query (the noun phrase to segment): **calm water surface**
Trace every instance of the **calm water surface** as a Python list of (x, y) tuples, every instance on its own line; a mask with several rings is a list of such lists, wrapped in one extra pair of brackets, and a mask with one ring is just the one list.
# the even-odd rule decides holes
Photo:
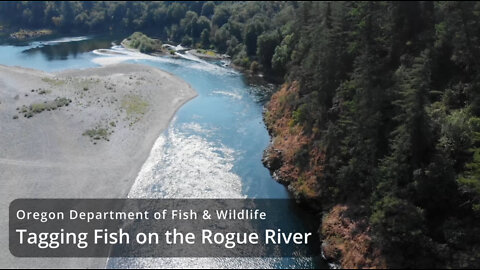
[[(94, 37), (89, 35), (80, 37), (66, 37), (22, 43), (2, 42), (0, 46), (0, 64), (26, 67), (50, 71), (94, 67), (99, 65), (124, 61), (149, 65), (169, 72), (184, 79), (197, 91), (198, 96), (179, 109), (169, 127), (157, 140), (149, 156), (130, 191), (129, 198), (290, 198), (286, 188), (273, 180), (268, 171), (261, 163), (262, 151), (267, 147), (270, 139), (262, 120), (262, 109), (265, 98), (265, 87), (253, 86), (246, 83), (244, 76), (234, 70), (188, 56), (177, 59), (162, 57), (155, 57), (129, 52), (117, 46), (122, 37), (114, 36)], [(112, 268), (137, 267), (201, 267), (280, 268), (315, 268), (327, 266), (320, 260), (309, 258), (166, 258), (157, 259), (135, 258), (111, 258), (107, 266)], [(285, 205), (285, 222), (287, 226), (303, 222), (308, 214), (304, 213), (294, 205)], [(116, 55), (107, 55), (96, 49), (111, 49)]]

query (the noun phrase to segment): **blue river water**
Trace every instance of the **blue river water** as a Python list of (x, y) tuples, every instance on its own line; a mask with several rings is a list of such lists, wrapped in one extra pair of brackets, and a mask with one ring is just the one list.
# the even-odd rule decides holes
[[(0, 45), (0, 64), (26, 67), (49, 71), (95, 67), (100, 65), (124, 61), (149, 65), (171, 73), (187, 81), (199, 95), (179, 109), (169, 127), (160, 135), (129, 193), (130, 198), (290, 198), (286, 188), (272, 179), (269, 172), (261, 163), (262, 152), (268, 145), (270, 138), (262, 120), (262, 110), (266, 95), (264, 86), (249, 85), (243, 75), (231, 69), (189, 56), (176, 58), (164, 57), (154, 57), (127, 51), (111, 43), (118, 37), (96, 37), (84, 36), (13, 44), (5, 41)], [(111, 258), (106, 266), (110, 268), (139, 267), (159, 267), (180, 268), (187, 267), (254, 268), (322, 268), (327, 266), (320, 260), (311, 258), (173, 258), (168, 259), (126, 258)], [(293, 207), (285, 207), (285, 222), (296, 223), (304, 222)], [(106, 54), (108, 49), (115, 54)]]

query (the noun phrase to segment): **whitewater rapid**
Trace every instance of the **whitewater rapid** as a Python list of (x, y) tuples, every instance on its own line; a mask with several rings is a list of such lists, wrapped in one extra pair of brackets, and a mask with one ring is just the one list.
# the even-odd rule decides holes
[(131, 49), (127, 49), (120, 45), (114, 45), (109, 49), (98, 49), (91, 52), (97, 56), (90, 61), (96, 64), (102, 66), (115, 64), (128, 61), (148, 60), (148, 61), (164, 63), (177, 63), (178, 59), (176, 58), (187, 60), (184, 64), (188, 66), (189, 68), (206, 71), (221, 75), (222, 74), (239, 74), (237, 71), (214, 64), (199, 58), (189, 53), (188, 51), (183, 53), (175, 52), (176, 57), (160, 57), (147, 54)]
[[(234, 150), (218, 142), (208, 140), (209, 136), (215, 132), (214, 128), (204, 126), (195, 122), (184, 123), (180, 125), (175, 125), (176, 118), (174, 118), (170, 126), (156, 141), (146, 161), (142, 167), (129, 193), (127, 198), (247, 198), (242, 192), (242, 182), (241, 177), (232, 171), (235, 157)], [(106, 268), (271, 268), (277, 260), (273, 258), (130, 258), (109, 258)], [(109, 65), (127, 61), (148, 60), (148, 61), (173, 63), (179, 59), (168, 57), (157, 57), (126, 49), (121, 46), (113, 46), (112, 48), (92, 51), (97, 55), (92, 61), (99, 65)], [(187, 60), (184, 64), (190, 68), (214, 73), (219, 75), (232, 74), (237, 74), (237, 72), (205, 61), (191, 54), (176, 52), (177, 57)], [(211, 94), (226, 95), (236, 99), (242, 98), (238, 94), (217, 90)]]

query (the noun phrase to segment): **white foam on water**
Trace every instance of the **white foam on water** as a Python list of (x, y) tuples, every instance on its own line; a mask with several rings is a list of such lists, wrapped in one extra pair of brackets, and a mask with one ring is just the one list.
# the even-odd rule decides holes
[(143, 268), (147, 269), (158, 268), (187, 269), (271, 269), (279, 259), (271, 258), (144, 258), (140, 259), (136, 258), (123, 258), (120, 260), (116, 258), (113, 262), (112, 258), (109, 263), (109, 267), (118, 268)]
[[(242, 193), (242, 185), (240, 177), (232, 172), (235, 151), (223, 145), (208, 141), (204, 137), (214, 131), (195, 123), (186, 123), (177, 128), (172, 125), (166, 133), (157, 139), (147, 160), (142, 167), (128, 195), (129, 198), (246, 198)], [(109, 258), (107, 268), (198, 268), (202, 269), (209, 268), (249, 268), (253, 269), (264, 268), (271, 268), (278, 259), (271, 258), (143, 258)]]
[(30, 43), (30, 46), (38, 47), (39, 46), (53, 45), (62, 43), (75, 42), (91, 39), (90, 38), (89, 36), (79, 36), (77, 37), (66, 37), (48, 41), (35, 41)]
[(99, 57), (92, 58), (92, 62), (102, 66), (116, 64), (127, 61), (132, 60), (146, 60), (159, 61), (158, 57), (156, 57), (146, 54), (141, 53), (136, 51), (124, 49), (123, 47), (119, 46), (114, 46), (110, 49), (98, 49), (91, 52)]
[(177, 55), (185, 59), (186, 59), (197, 62), (202, 63), (207, 65), (211, 63), (206, 62), (208, 61), (203, 60), (196, 56), (192, 54), (187, 51), (186, 52), (182, 54), (183, 53), (176, 53), (176, 55)]
[(218, 90), (214, 90), (216, 91), (212, 91), (212, 94), (214, 94), (226, 96), (237, 100), (241, 100), (242, 99), (242, 95), (238, 93), (234, 92)]
[[(103, 66), (121, 63), (126, 61), (145, 60), (162, 63), (178, 63), (179, 60), (168, 56), (157, 56), (146, 54), (133, 50), (127, 49), (120, 45), (116, 45), (109, 49), (93, 50), (92, 53), (98, 56), (94, 58), (91, 61), (97, 64)], [(190, 68), (223, 75), (234, 74), (238, 74), (238, 72), (233, 70), (210, 63), (186, 52), (187, 53), (179, 53), (175, 53), (180, 59), (189, 60), (182, 64)]]
[[(130, 198), (243, 198), (241, 180), (239, 176), (232, 172), (235, 151), (221, 144), (209, 141), (198, 133), (208, 136), (211, 131), (195, 123), (187, 123), (178, 128), (172, 127), (163, 135), (158, 138), (147, 160), (144, 164), (133, 185), (128, 196)], [(180, 130), (195, 129), (195, 134), (188, 134)]]
[[(129, 193), (127, 198), (243, 198), (247, 197), (242, 193), (242, 182), (240, 176), (232, 172), (236, 151), (208, 138), (215, 134), (215, 128), (209, 128), (195, 122), (185, 123), (177, 126), (174, 119), (166, 132), (157, 139), (146, 161), (142, 167)], [(106, 268), (220, 268), (235, 269), (242, 268), (253, 269), (274, 267), (281, 259), (277, 258), (109, 258)], [(110, 53), (104, 50), (93, 52), (99, 56), (93, 62), (103, 65), (126, 61), (143, 59), (162, 62), (175, 62), (179, 60), (168, 57), (156, 57), (114, 46)], [(191, 68), (226, 75), (233, 73), (228, 69), (209, 63), (188, 59), (181, 64)], [(229, 92), (219, 91), (215, 94), (225, 95)], [(234, 94), (232, 98), (240, 98)]]
[(200, 134), (200, 133), (206, 137), (208, 137), (214, 135), (214, 134), (217, 129), (218, 128), (205, 128), (201, 125), (199, 123), (193, 122), (189, 122), (191, 123), (187, 123), (183, 124), (183, 130), (187, 130), (192, 131), (198, 134)]

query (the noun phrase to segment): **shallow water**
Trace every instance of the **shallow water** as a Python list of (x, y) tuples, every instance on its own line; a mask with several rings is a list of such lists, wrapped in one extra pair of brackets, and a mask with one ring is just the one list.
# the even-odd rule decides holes
[[(233, 70), (189, 56), (177, 59), (162, 57), (154, 57), (125, 50), (113, 44), (114, 38), (77, 37), (33, 42), (13, 45), (9, 44), (0, 45), (0, 64), (21, 66), (50, 71), (56, 71), (75, 68), (85, 68), (125, 61), (150, 65), (177, 75), (189, 83), (199, 95), (179, 109), (169, 127), (157, 140), (149, 156), (130, 191), (129, 198), (288, 198), (289, 195), (285, 187), (273, 180), (268, 171), (261, 163), (262, 154), (270, 139), (262, 120), (262, 111), (264, 95), (261, 87), (248, 85), (243, 75)], [(193, 267), (208, 268), (301, 268), (324, 267), (324, 263), (308, 258), (273, 258), (269, 259), (251, 258), (168, 258), (155, 259), (135, 258), (113, 258), (108, 261), (107, 267), (115, 268), (152, 267), (185, 268)], [(290, 208), (285, 213), (284, 222), (293, 224), (303, 222), (298, 213)]]

